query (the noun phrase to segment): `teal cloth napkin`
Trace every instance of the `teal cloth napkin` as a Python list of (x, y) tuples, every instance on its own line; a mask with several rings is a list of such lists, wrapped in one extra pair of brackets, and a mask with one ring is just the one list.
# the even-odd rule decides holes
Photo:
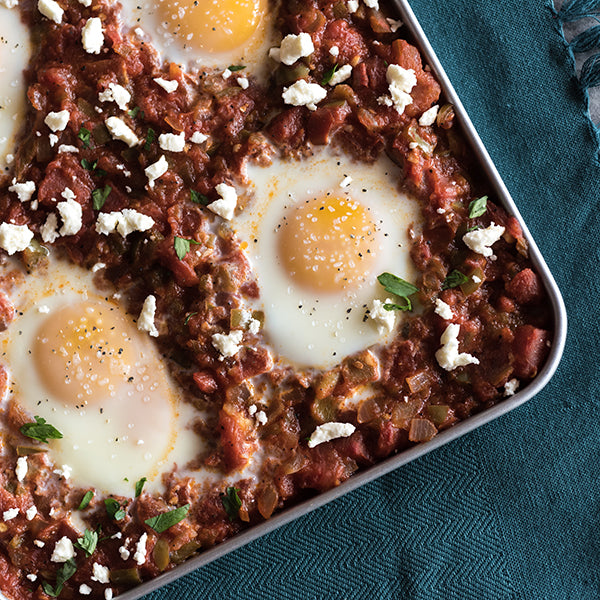
[(600, 188), (596, 138), (586, 116), (584, 103), (549, 0), (412, 0), (412, 5), (559, 284), (569, 312), (570, 328), (564, 358), (552, 382), (537, 396), (508, 415), (316, 511), (150, 595), (151, 600), (190, 599), (328, 599), (461, 600), (472, 599), (583, 600), (600, 598), (600, 348)]

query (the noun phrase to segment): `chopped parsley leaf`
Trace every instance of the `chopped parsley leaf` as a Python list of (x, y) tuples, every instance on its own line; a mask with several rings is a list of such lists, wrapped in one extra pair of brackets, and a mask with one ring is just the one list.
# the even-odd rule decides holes
[(63, 589), (64, 584), (77, 570), (75, 561), (72, 557), (64, 563), (57, 572), (56, 577), (56, 583), (53, 588), (48, 582), (42, 582), (43, 591), (48, 595), (52, 597), (58, 597)]
[(378, 282), (383, 286), (386, 291), (399, 297), (404, 300), (404, 304), (388, 304), (383, 307), (387, 310), (397, 310), (408, 311), (412, 310), (412, 304), (409, 298), (409, 296), (419, 291), (418, 288), (406, 281), (390, 273), (386, 272), (378, 276)]
[(321, 81), (321, 85), (327, 85), (331, 80), (338, 69), (338, 65), (337, 63), (332, 67), (323, 73), (323, 77)]
[(26, 436), (44, 443), (48, 443), (48, 439), (62, 439), (64, 435), (53, 426), (47, 423), (45, 419), (35, 415), (35, 423), (27, 423), (20, 428), (21, 433)]
[(442, 290), (454, 288), (460, 286), (468, 281), (468, 277), (461, 272), (455, 269), (448, 274), (444, 281), (442, 285)]
[(190, 250), (191, 244), (201, 245), (197, 241), (193, 240), (186, 239), (178, 237), (174, 237), (174, 247), (177, 257), (181, 260), (185, 257)]
[(488, 197), (484, 196), (473, 201), (469, 205), (469, 218), (476, 218), (482, 216), (486, 212), (487, 208), (487, 203)]
[(83, 537), (77, 539), (75, 546), (81, 549), (85, 552), (88, 557), (92, 555), (96, 549), (97, 544), (99, 536), (97, 531), (86, 529), (84, 533)]
[[(136, 118), (140, 112), (140, 110), (141, 110), (139, 106), (137, 106), (130, 110), (129, 110), (127, 114), (131, 117), (134, 118)], [(143, 110), (140, 116), (142, 119), (144, 116), (144, 115)]]
[(235, 520), (239, 515), (239, 510), (242, 505), (241, 499), (239, 497), (238, 493), (240, 490), (234, 487), (227, 487), (224, 494), (220, 494), (220, 498), (224, 509), (231, 521)]
[(85, 150), (86, 149), (89, 148), (91, 140), (91, 133), (89, 130), (82, 126), (79, 131), (78, 136), (78, 138), (83, 142), (83, 146)]
[(78, 510), (83, 510), (88, 507), (91, 501), (94, 496), (94, 492), (90, 490), (89, 491), (85, 493), (78, 508)]
[(145, 482), (146, 484), (147, 478), (143, 477), (135, 483), (135, 496), (136, 498), (140, 496), (142, 492)]
[(92, 191), (93, 206), (94, 210), (101, 210), (105, 203), (108, 197), (112, 190), (112, 189), (108, 184), (102, 189), (96, 189)]
[(126, 513), (125, 509), (113, 498), (107, 498), (104, 500), (107, 513), (110, 517), (118, 521), (123, 519), (125, 517)]
[(206, 206), (211, 203), (208, 197), (194, 190), (190, 190), (190, 197), (192, 202), (198, 204), (200, 204)]
[(228, 67), (229, 71), (234, 72), (240, 71), (245, 69), (247, 67), (244, 65), (231, 65)]
[(185, 518), (190, 508), (190, 504), (185, 504), (185, 505), (165, 513), (163, 513), (145, 520), (144, 522), (155, 531), (158, 533), (162, 533)]
[(144, 148), (146, 151), (150, 150), (152, 143), (155, 141), (156, 137), (156, 133), (154, 129), (153, 128), (149, 128), (147, 134), (145, 143)]
[(198, 312), (190, 312), (186, 317), (185, 322), (184, 320), (184, 325), (186, 325), (188, 324), (191, 317), (198, 314)]
[(107, 174), (106, 171), (97, 168), (98, 160), (94, 161), (93, 162), (84, 158), (81, 160), (81, 164), (86, 170), (90, 171), (94, 175), (101, 177), (105, 176)]

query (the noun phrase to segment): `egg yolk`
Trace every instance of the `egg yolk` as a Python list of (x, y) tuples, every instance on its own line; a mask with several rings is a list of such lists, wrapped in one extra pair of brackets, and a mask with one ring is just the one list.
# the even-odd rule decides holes
[(186, 44), (198, 49), (214, 53), (228, 52), (237, 49), (250, 39), (257, 30), (266, 11), (266, 0), (159, 0), (157, 7), (161, 20), (172, 33), (184, 39)]
[(288, 211), (280, 225), (278, 252), (284, 268), (295, 282), (306, 289), (330, 293), (356, 288), (363, 283), (374, 268), (377, 257), (376, 228), (369, 215), (369, 211), (362, 204), (343, 197), (312, 198), (295, 206)]
[(132, 343), (132, 325), (117, 308), (88, 302), (83, 302), (73, 306), (66, 306), (55, 312), (40, 325), (32, 352), (37, 372), (49, 391), (68, 405), (76, 406), (86, 403), (97, 402), (115, 395), (121, 386), (132, 379), (132, 369), (139, 361)]

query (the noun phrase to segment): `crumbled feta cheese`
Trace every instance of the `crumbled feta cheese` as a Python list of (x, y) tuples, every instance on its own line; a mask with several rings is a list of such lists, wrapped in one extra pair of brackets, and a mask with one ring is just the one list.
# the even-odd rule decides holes
[(53, 133), (49, 134), (49, 142), (51, 147), (54, 147), (58, 141), (58, 139), (59, 139), (57, 135)]
[(224, 183), (222, 183), (217, 185), (215, 189), (221, 197), (220, 199), (215, 201), (208, 205), (209, 210), (227, 220), (231, 220), (235, 213), (235, 209), (237, 205), (237, 193), (235, 188)]
[(501, 238), (504, 233), (505, 229), (503, 226), (496, 225), (493, 221), (490, 226), (486, 228), (474, 230), (463, 235), (463, 241), (467, 246), (471, 250), (486, 257), (491, 257), (493, 253), (491, 247), (496, 242)]
[(112, 116), (106, 119), (105, 123), (110, 134), (113, 139), (122, 141), (128, 145), (131, 148), (139, 144), (140, 140), (132, 129), (123, 121), (117, 117)]
[(35, 539), (33, 542), (34, 545), (40, 548), (42, 548), (46, 545), (45, 544), (43, 541)]
[(268, 53), (269, 57), (276, 62), (281, 62), (281, 52), (279, 47), (274, 47), (270, 49)]
[(52, 506), (49, 512), (49, 516), (53, 518), (57, 515), (59, 511), (57, 510), (55, 506)]
[(20, 513), (19, 508), (11, 508), (3, 512), (3, 521), (8, 521), (13, 519)]
[(59, 232), (60, 236), (65, 236), (74, 235), (79, 232), (82, 226), (82, 206), (75, 200), (71, 198), (57, 204), (57, 209), (62, 219), (63, 224)]
[(66, 200), (72, 200), (76, 198), (75, 194), (70, 188), (66, 187), (65, 188), (61, 193), (61, 197), (62, 197)]
[(250, 333), (254, 335), (258, 334), (259, 331), (261, 326), (261, 322), (259, 320), (255, 319), (252, 318), (249, 322), (247, 326), (247, 329)]
[(44, 122), (53, 132), (62, 131), (66, 128), (70, 118), (70, 112), (66, 110), (55, 112), (49, 112), (45, 118)]
[(172, 80), (167, 80), (163, 78), (154, 78), (154, 81), (168, 93), (174, 92), (178, 87), (178, 81)]
[(221, 355), (220, 360), (224, 358), (233, 356), (238, 353), (241, 348), (241, 344), (243, 336), (243, 332), (240, 330), (235, 330), (227, 334), (212, 334), (212, 344), (215, 349), (218, 350)]
[(239, 86), (240, 87), (245, 90), (248, 89), (249, 85), (249, 80), (245, 77), (238, 77), (237, 79), (237, 83)]
[(336, 44), (329, 49), (329, 54), (334, 57), (340, 56), (339, 55), (339, 48)]
[(75, 556), (75, 553), (73, 545), (71, 541), (68, 537), (64, 536), (59, 540), (57, 541), (51, 557), (50, 559), (52, 562), (63, 563), (69, 560)]
[(61, 144), (58, 149), (58, 153), (60, 154), (65, 153), (77, 153), (80, 151), (79, 150), (76, 146), (64, 144)]
[(79, 588), (79, 593), (82, 595), (90, 595), (92, 590), (91, 587), (86, 584), (81, 584)]
[(39, 313), (44, 314), (49, 314), (50, 310), (50, 308), (46, 305), (40, 305), (37, 310), (38, 310)]
[(167, 151), (176, 152), (182, 152), (185, 147), (185, 134), (186, 133), (182, 132), (179, 134), (166, 133), (159, 136), (159, 144), (160, 148)]
[(419, 126), (430, 126), (434, 124), (436, 120), (439, 110), (439, 105), (435, 105), (429, 109), (422, 114), (419, 120)]
[(45, 243), (52, 243), (58, 239), (59, 235), (57, 230), (58, 226), (58, 219), (56, 213), (50, 213), (47, 217), (45, 222), (41, 228), (40, 232), (42, 239)]
[(27, 456), (23, 456), (18, 458), (15, 470), (15, 474), (17, 478), (17, 481), (22, 482), (27, 474), (28, 469), (27, 460)]
[(250, 416), (254, 416), (258, 410), (256, 404), (255, 406), (254, 404), (249, 406), (248, 411)]
[(98, 563), (94, 561), (93, 566), (93, 574), (90, 580), (105, 584), (110, 582), (109, 577), (110, 573), (109, 568)]
[(0, 226), (0, 248), (4, 249), (9, 255), (25, 250), (29, 246), (34, 234), (26, 225), (17, 225), (6, 223), (2, 223)]
[(395, 33), (401, 26), (402, 28), (403, 22), (400, 20), (396, 20), (392, 18), (386, 18), (386, 20), (392, 32)]
[(450, 306), (438, 297), (436, 303), (435, 313), (444, 319), (447, 320), (453, 319), (454, 315)]
[(436, 210), (436, 212), (441, 215), (442, 215), (446, 213), (446, 209), (442, 207), (441, 207)]
[(99, 54), (104, 43), (104, 32), (102, 26), (102, 20), (98, 17), (93, 17), (88, 19), (82, 30), (81, 38), (83, 47), (86, 52), (92, 54)]
[(30, 581), (35, 582), (37, 579), (37, 575), (33, 574), (29, 574), (25, 577)]
[(477, 284), (482, 282), (482, 279), (478, 276), (477, 275), (473, 275), (472, 277), (472, 281)]
[(152, 295), (148, 295), (145, 300), (137, 324), (138, 330), (148, 332), (151, 337), (158, 337), (158, 331), (154, 322), (156, 310), (156, 298)]
[(387, 67), (386, 77), (392, 102), (396, 110), (399, 114), (403, 114), (406, 107), (412, 103), (412, 98), (410, 93), (417, 83), (416, 75), (413, 69), (406, 69), (396, 64), (392, 64)]
[(133, 557), (137, 565), (141, 565), (145, 563), (146, 559), (146, 549), (147, 533), (143, 533), (136, 545), (135, 553)]
[(112, 600), (113, 598), (113, 593), (112, 588), (106, 588), (104, 592), (104, 594), (105, 600)]
[(292, 34), (287, 35), (282, 41), (280, 45), (280, 51), (279, 58), (282, 63), (289, 66), (293, 64), (301, 58), (310, 56), (314, 51), (314, 45), (310, 34), (303, 32), (298, 35)]
[(192, 135), (190, 139), (191, 142), (196, 144), (200, 144), (205, 142), (208, 138), (208, 136), (200, 132), (196, 131)]
[(264, 425), (269, 421), (265, 412), (261, 410), (256, 413), (256, 418), (257, 422), (261, 425)]
[(349, 437), (355, 430), (355, 426), (350, 423), (329, 422), (317, 427), (311, 436), (308, 442), (309, 448), (313, 448), (318, 445), (325, 442), (342, 437)]
[(0, 0), (0, 5), (4, 6), (5, 8), (9, 9), (13, 8), (18, 5), (18, 0)]
[(67, 480), (71, 477), (72, 469), (69, 465), (63, 464), (60, 469), (56, 469), (52, 472), (62, 477), (66, 480)]
[(129, 91), (122, 86), (111, 82), (108, 87), (108, 88), (99, 94), (99, 100), (102, 102), (115, 102), (121, 110), (126, 110), (131, 98)]
[(385, 303), (375, 298), (370, 308), (369, 317), (374, 320), (377, 324), (378, 331), (380, 335), (384, 335), (386, 333), (391, 332), (394, 328), (396, 320), (396, 314), (394, 310), (389, 311), (384, 308), (384, 304), (388, 304), (392, 303), (392, 299), (386, 298)]
[(154, 182), (158, 179), (168, 171), (169, 166), (167, 161), (164, 155), (161, 155), (160, 159), (156, 162), (149, 166), (145, 169), (145, 173), (148, 179), (148, 184), (151, 189), (154, 188)]
[(33, 504), (31, 507), (26, 510), (26, 516), (27, 520), (31, 521), (37, 514), (37, 507)]
[(79, 3), (85, 7), (90, 7), (92, 3), (92, 0), (78, 0)]
[(339, 84), (345, 81), (350, 78), (352, 71), (352, 65), (344, 65), (336, 71), (331, 78), (328, 85), (334, 86)]
[(285, 103), (295, 106), (305, 106), (312, 111), (316, 110), (316, 104), (322, 100), (327, 96), (327, 90), (320, 85), (315, 83), (309, 83), (304, 80), (299, 80), (292, 85), (284, 89), (282, 96)]
[(228, 68), (227, 68), (222, 72), (222, 76), (225, 80), (232, 76), (232, 71)]
[(351, 14), (355, 13), (358, 9), (359, 4), (358, 0), (348, 0), (347, 4), (348, 12)]
[(364, 3), (367, 7), (372, 8), (376, 10), (379, 10), (379, 4), (378, 0), (364, 0)]
[(119, 547), (119, 554), (121, 558), (125, 561), (129, 559), (131, 552), (127, 549), (125, 545)]
[(154, 220), (149, 216), (132, 209), (124, 209), (119, 212), (101, 213), (98, 215), (95, 228), (97, 233), (107, 235), (116, 231), (124, 237), (135, 231), (146, 231), (154, 226)]
[(506, 383), (504, 387), (504, 397), (509, 397), (515, 394), (519, 387), (520, 383), (518, 379), (514, 378), (513, 378)]
[(377, 101), (379, 105), (386, 106), (390, 107), (393, 106), (393, 102), (391, 98), (388, 96), (384, 96), (377, 97)]
[(36, 189), (35, 182), (31, 181), (27, 181), (22, 183), (17, 183), (16, 179), (12, 179), (12, 185), (8, 188), (9, 192), (13, 192), (17, 194), (19, 201), (24, 202), (30, 201)]
[(41, 14), (52, 21), (58, 24), (61, 23), (64, 11), (60, 6), (55, 0), (38, 0), (38, 9)]
[(441, 348), (434, 354), (440, 366), (447, 371), (451, 371), (460, 366), (465, 366), (471, 364), (479, 364), (479, 360), (475, 357), (467, 353), (460, 353), (459, 350), (458, 336), (461, 325), (452, 323), (447, 326), (440, 339)]

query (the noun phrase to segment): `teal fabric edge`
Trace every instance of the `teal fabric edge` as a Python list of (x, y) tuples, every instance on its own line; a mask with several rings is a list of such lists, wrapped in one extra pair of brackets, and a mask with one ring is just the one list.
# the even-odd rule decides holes
[[(570, 67), (575, 78), (577, 78), (576, 63), (575, 55), (570, 44), (567, 40), (564, 33), (563, 23), (557, 10), (554, 5), (553, 0), (545, 0), (546, 7), (554, 17), (555, 29), (563, 43), (570, 63)], [(597, 150), (595, 157), (595, 161), (600, 167), (600, 126), (594, 123), (590, 111), (590, 95), (587, 87), (578, 85), (584, 102), (585, 110), (585, 114), (588, 120), (590, 126), (590, 130), (595, 141)]]

